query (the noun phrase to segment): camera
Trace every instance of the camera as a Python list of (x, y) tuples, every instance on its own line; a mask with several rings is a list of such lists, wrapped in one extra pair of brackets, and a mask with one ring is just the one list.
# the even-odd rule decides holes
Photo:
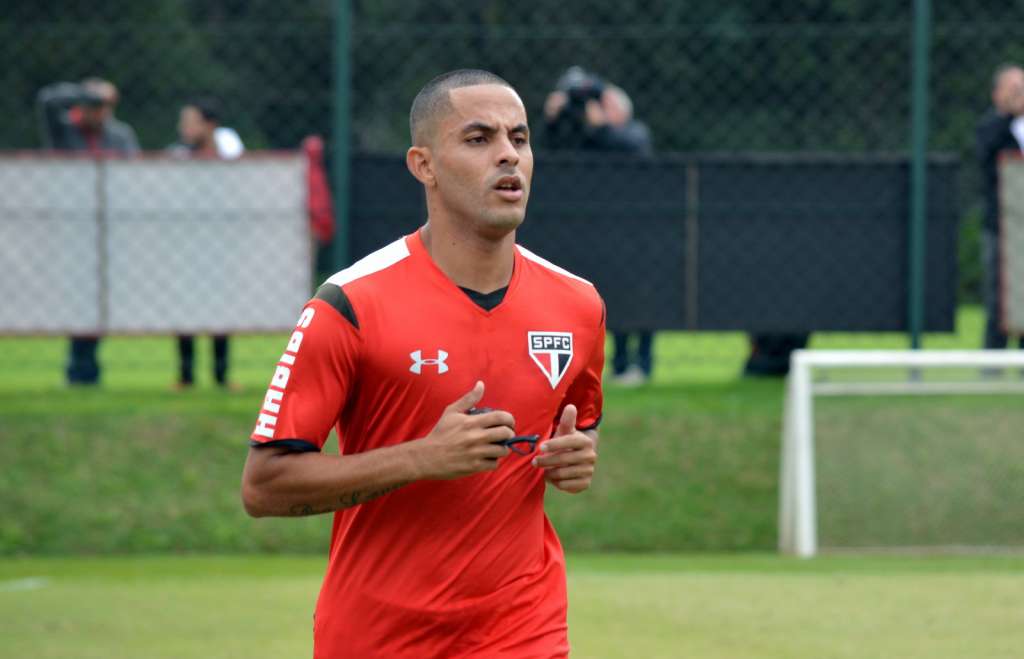
[(566, 101), (554, 116), (547, 116), (545, 131), (547, 147), (555, 149), (584, 149), (588, 147), (592, 128), (587, 119), (586, 105), (591, 101), (600, 101), (607, 84), (599, 77), (578, 66), (572, 66), (559, 77), (554, 90), (565, 94)]
[(564, 72), (557, 82), (556, 88), (566, 93), (569, 100), (569, 105), (584, 106), (588, 100), (600, 100), (605, 87), (604, 81), (598, 76), (587, 71), (579, 66), (572, 66)]

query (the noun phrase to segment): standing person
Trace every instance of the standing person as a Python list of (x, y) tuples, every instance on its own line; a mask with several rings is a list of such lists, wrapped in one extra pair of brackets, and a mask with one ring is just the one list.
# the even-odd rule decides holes
[[(119, 97), (117, 87), (109, 81), (98, 78), (88, 78), (79, 83), (59, 82), (47, 86), (40, 90), (37, 97), (44, 148), (60, 151), (86, 152), (95, 157), (114, 155), (131, 156), (140, 150), (133, 128), (113, 116)], [(99, 383), (101, 371), (97, 356), (99, 336), (71, 336), (66, 370), (67, 383), (73, 385), (95, 385)]]
[[(567, 657), (565, 556), (543, 508), (546, 484), (573, 494), (589, 488), (596, 464), (597, 425), (601, 417), (604, 322), (603, 301), (589, 283), (515, 244), (516, 229), (524, 220), (533, 166), (525, 108), (509, 83), (486, 71), (458, 70), (430, 80), (416, 96), (409, 114), (413, 145), (407, 152), (407, 168), (426, 190), (427, 224), (329, 278), (302, 312), (270, 384), (254, 431), (242, 481), (242, 499), (250, 515), (295, 516), (335, 512), (330, 557), (314, 618), (314, 654), (316, 658)], [(340, 456), (320, 452), (332, 425), (340, 438)]]
[(810, 333), (758, 333), (749, 335), (750, 351), (744, 366), (743, 375), (748, 376), (782, 377), (789, 373), (791, 353), (796, 350), (805, 349), (809, 341)]
[[(213, 98), (200, 98), (187, 103), (180, 109), (178, 127), (180, 143), (171, 147), (173, 154), (186, 157), (218, 158), (228, 160), (236, 159), (244, 153), (244, 146), (236, 131), (221, 125), (222, 113), (219, 103)], [(178, 389), (190, 388), (194, 383), (194, 337), (190, 335), (178, 335), (179, 368)], [(212, 340), (214, 363), (214, 377), (217, 384), (223, 387), (228, 387), (227, 375), (229, 362), (229, 335), (213, 335)]]
[(1024, 113), (1024, 69), (1014, 64), (1003, 64), (993, 74), (991, 96), (992, 106), (980, 119), (976, 128), (976, 152), (981, 172), (982, 190), (984, 197), (984, 212), (981, 239), (983, 274), (983, 297), (986, 313), (986, 321), (983, 339), (985, 349), (1002, 349), (1008, 347), (1009, 339), (1001, 324), (1001, 308), (1000, 261), (998, 157), (1001, 152), (1008, 150), (1020, 152), (1024, 134), (1021, 124), (1024, 120), (1020, 118)]
[[(548, 144), (551, 148), (623, 153), (649, 157), (653, 150), (648, 126), (634, 118), (632, 101), (624, 90), (575, 65), (565, 72), (545, 102), (545, 128)], [(642, 330), (631, 332), (615, 330), (613, 334), (614, 346), (612, 368), (615, 382), (627, 386), (642, 385), (650, 379), (653, 366), (652, 352), (653, 330)]]

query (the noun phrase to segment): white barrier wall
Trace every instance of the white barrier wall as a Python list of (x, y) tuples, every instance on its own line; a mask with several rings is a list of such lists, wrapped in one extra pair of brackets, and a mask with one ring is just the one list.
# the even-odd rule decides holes
[(0, 283), (0, 334), (66, 333), (144, 333), (280, 331), (290, 329), (311, 290), (311, 246), (306, 208), (305, 161), (299, 154), (249, 157), (238, 161), (180, 160), (159, 157), (104, 161), (46, 156), (0, 156)]
[(97, 248), (97, 171), (90, 160), (39, 160), (15, 157), (0, 159), (0, 304), (0, 332), (83, 332), (95, 330), (99, 323), (98, 295), (99, 291)]
[(1000, 162), (1001, 224), (1001, 252), (1004, 304), (1004, 324), (1008, 333), (1024, 335), (1024, 158), (1008, 158)]

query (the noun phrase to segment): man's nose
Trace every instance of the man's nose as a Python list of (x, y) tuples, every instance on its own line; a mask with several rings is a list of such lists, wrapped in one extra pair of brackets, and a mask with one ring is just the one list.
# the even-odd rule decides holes
[(506, 165), (517, 166), (519, 162), (519, 153), (512, 141), (507, 138), (500, 139), (500, 148), (498, 154), (498, 165)]

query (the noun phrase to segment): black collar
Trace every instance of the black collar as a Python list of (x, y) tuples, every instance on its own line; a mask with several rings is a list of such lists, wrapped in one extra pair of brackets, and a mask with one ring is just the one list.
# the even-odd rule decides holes
[(489, 293), (483, 293), (464, 287), (460, 287), (469, 297), (473, 302), (488, 312), (501, 303), (508, 289), (508, 285)]

